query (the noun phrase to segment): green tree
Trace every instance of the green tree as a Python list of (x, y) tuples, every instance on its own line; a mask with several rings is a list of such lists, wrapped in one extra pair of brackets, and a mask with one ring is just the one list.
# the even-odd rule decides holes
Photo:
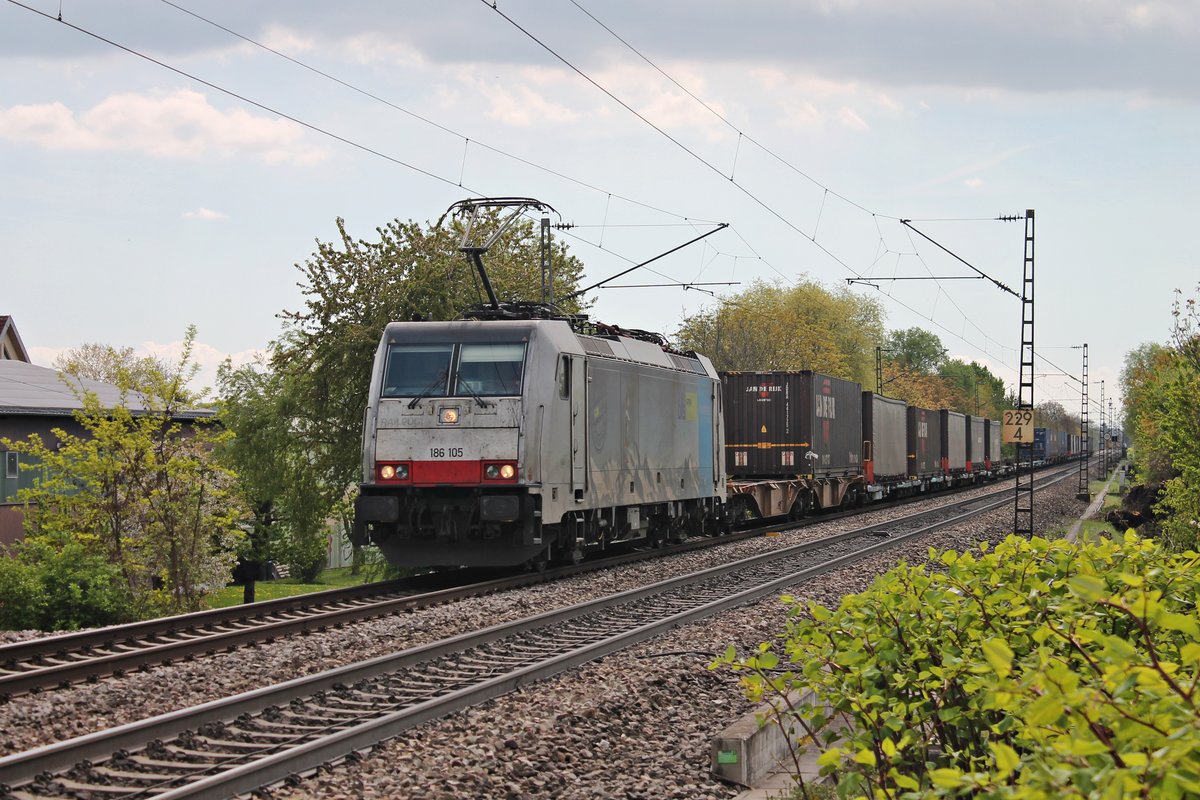
[(909, 371), (925, 374), (935, 374), (945, 361), (946, 350), (938, 336), (917, 326), (907, 329), (891, 331), (883, 345), (886, 354), (890, 360), (896, 362), (900, 367)]
[(185, 386), (196, 370), (190, 358), (196, 330), (189, 327), (181, 359), (167, 372), (151, 372), (134, 385), (134, 374), (119, 373), (121, 400), (115, 407), (105, 407), (94, 393), (79, 390), (81, 409), (74, 414), (85, 435), (54, 429), (51, 443), (34, 434), (19, 443), (4, 439), (4, 446), (29, 456), (41, 478), (35, 486), (21, 491), (30, 553), (69, 554), (75, 545), (96, 550), (122, 575), (131, 616), (196, 610), (205, 589), (225, 585), (238, 537), (234, 524), (237, 505), (230, 491), (233, 476), (217, 462), (214, 451), (229, 435), (200, 417), (184, 422), (194, 399)]
[[(353, 239), (340, 218), (338, 242), (317, 242), (317, 251), (300, 268), (304, 310), (283, 313), (285, 332), (272, 348), (271, 367), (288, 377), (288, 389), (295, 394), (293, 429), (319, 475), (330, 506), (359, 478), (362, 425), (374, 353), (387, 323), (427, 314), (433, 319), (453, 319), (483, 298), (474, 269), (458, 249), (463, 230), (458, 220), (439, 226), (396, 220), (376, 229), (378, 241)], [(499, 237), (485, 258), (491, 282), (501, 299), (536, 299), (540, 285), (540, 240), (532, 221), (520, 221)], [(564, 297), (575, 289), (583, 266), (560, 241), (554, 245), (555, 297)], [(476, 224), (475, 236), (485, 237), (498, 224), (495, 215)], [(578, 311), (578, 301), (568, 301), (563, 311)]]
[(809, 369), (871, 385), (874, 373), (874, 343), (883, 336), (882, 310), (876, 301), (842, 288), (831, 290), (814, 281), (805, 280), (793, 286), (757, 281), (745, 290), (722, 300), (717, 308), (684, 318), (675, 336), (678, 345), (707, 355), (719, 370), (794, 370)]
[(1147, 345), (1128, 353), (1122, 378), (1129, 432), (1133, 439), (1135, 462), (1142, 481), (1151, 484), (1163, 483), (1163, 491), (1157, 510), (1159, 514), (1158, 529), (1167, 546), (1180, 551), (1200, 548), (1200, 450), (1196, 446), (1200, 431), (1200, 318), (1195, 299), (1183, 299), (1181, 294), (1171, 310), (1174, 318), (1171, 342), (1168, 346)]
[(255, 601), (255, 575), (261, 564), (272, 558), (287, 562), (294, 576), (312, 580), (325, 564), (325, 514), (327, 509), (322, 500), (323, 492), (304, 448), (298, 447), (293, 428), (294, 406), (299, 394), (288, 387), (289, 377), (258, 364), (235, 369), (227, 360), (217, 372), (220, 392), (219, 419), (234, 435), (220, 451), (222, 460), (236, 476), (236, 487), (248, 517), (242, 523), (248, 533), (241, 554), (247, 566), (242, 575), (245, 587), (244, 602)]
[(55, 369), (70, 376), (95, 380), (116, 385), (126, 384), (145, 385), (156, 377), (170, 373), (172, 365), (164, 360), (149, 356), (138, 357), (131, 347), (117, 348), (99, 343), (86, 343), (78, 347), (69, 349), (56, 356), (52, 364)]
[[(459, 248), (464, 228), (454, 219), (441, 226), (396, 220), (376, 229), (377, 240), (352, 238), (343, 219), (337, 219), (338, 240), (317, 243), (316, 251), (299, 268), (304, 302), (302, 310), (283, 312), (284, 330), (271, 347), (268, 362), (260, 367), (221, 371), (222, 420), (236, 435), (226, 457), (240, 477), (239, 489), (251, 513), (245, 525), (253, 532), (247, 556), (258, 559), (268, 552), (289, 561), (298, 577), (314, 577), (324, 560), (326, 520), (349, 524), (347, 491), (361, 480), (361, 435), (373, 359), (386, 324), (421, 317), (452, 320), (484, 298), (476, 271)], [(532, 222), (520, 220), (498, 237), (484, 258), (491, 283), (501, 300), (536, 300), (540, 292), (540, 235)], [(583, 265), (558, 241), (551, 252), (555, 279), (554, 296), (563, 299), (577, 288)], [(497, 215), (477, 220), (472, 238), (488, 238), (499, 226)], [(578, 299), (559, 303), (562, 313), (578, 313), (582, 307)]]
[(1035, 417), (1037, 426), (1073, 432), (1080, 430), (1080, 420), (1078, 415), (1070, 413), (1058, 402), (1052, 400), (1037, 404)]
[(1126, 354), (1121, 380), (1126, 417), (1129, 423), (1125, 429), (1133, 444), (1133, 460), (1141, 481), (1147, 484), (1162, 484), (1175, 474), (1172, 457), (1162, 432), (1163, 385), (1162, 377), (1176, 368), (1174, 355), (1167, 346), (1155, 343), (1146, 343)]
[(993, 419), (999, 419), (1003, 408), (1001, 404), (1004, 394), (1003, 380), (994, 375), (986, 368), (976, 362), (967, 363), (959, 359), (944, 360), (938, 367), (938, 374), (946, 383), (953, 395), (952, 404), (948, 407), (961, 413), (984, 416)]

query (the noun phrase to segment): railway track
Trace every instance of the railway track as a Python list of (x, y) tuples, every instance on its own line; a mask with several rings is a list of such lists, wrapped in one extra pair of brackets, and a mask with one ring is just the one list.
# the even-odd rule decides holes
[[(483, 701), (689, 623), (751, 601), (1011, 501), (1010, 490), (997, 499), (976, 498), (843, 533), (479, 631), (0, 759), (0, 798), (155, 796), (159, 798), (225, 797), (284, 780), (327, 763), (356, 758), (356, 753), (424, 722)], [(1070, 470), (1039, 483), (1074, 476)]]
[[(0, 646), (0, 703), (22, 695), (149, 669), (153, 666), (185, 661), (276, 639), (322, 631), (346, 624), (546, 582), (655, 557), (692, 551), (756, 536), (781, 524), (777, 522), (714, 538), (693, 538), (673, 547), (650, 551), (637, 551), (590, 561), (580, 565), (478, 580), (487, 571), (473, 570), (370, 584), (75, 633), (46, 637)], [(800, 527), (852, 516), (863, 511), (854, 510), (788, 522), (786, 527)], [(930, 499), (930, 495), (919, 495), (901, 503)], [(1002, 495), (1011, 490), (1002, 488), (991, 494)], [(877, 505), (865, 510), (883, 510)]]

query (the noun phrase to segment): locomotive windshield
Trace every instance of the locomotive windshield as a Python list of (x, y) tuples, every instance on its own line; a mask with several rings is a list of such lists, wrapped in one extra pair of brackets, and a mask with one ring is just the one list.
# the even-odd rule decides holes
[(498, 395), (519, 395), (520, 391), (525, 345), (521, 343), (480, 343), (462, 345), (457, 375), (457, 394)]
[(525, 348), (524, 342), (511, 343), (417, 344), (391, 344), (388, 350), (382, 395), (387, 397), (472, 396), (503, 396), (520, 394)]

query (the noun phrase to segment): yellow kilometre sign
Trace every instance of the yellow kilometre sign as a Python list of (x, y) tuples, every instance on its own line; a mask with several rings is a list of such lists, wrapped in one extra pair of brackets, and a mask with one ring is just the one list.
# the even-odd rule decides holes
[(1033, 411), (1028, 409), (1003, 411), (1002, 430), (1002, 443), (1032, 444), (1034, 439)]

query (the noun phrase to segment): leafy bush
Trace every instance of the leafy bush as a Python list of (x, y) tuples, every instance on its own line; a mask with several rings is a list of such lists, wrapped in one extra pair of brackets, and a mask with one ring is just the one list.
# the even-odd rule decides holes
[(291, 578), (303, 583), (311, 583), (315, 582), (327, 563), (327, 533), (326, 529), (308, 530), (297, 530), (285, 525), (284, 535), (275, 545), (276, 556), (289, 567)]
[(1195, 601), (1200, 588), (1200, 554), (1172, 554), (1130, 532), (1121, 543), (1103, 540), (1095, 545), (1010, 537), (992, 551), (983, 545), (978, 553), (930, 552), (931, 569), (902, 565), (879, 578), (867, 592), (846, 597), (837, 611), (793, 601), (781, 639), (740, 657), (731, 647), (717, 663), (738, 670), (752, 699), (781, 698), (796, 689), (811, 688), (815, 695), (780, 712), (797, 719), (824, 752), (819, 759), (824, 774), (836, 777), (839, 796), (1032, 798), (1152, 796), (1158, 798), (1200, 797), (1200, 697), (1200, 628)]
[(43, 536), (18, 542), (11, 557), (0, 556), (0, 628), (58, 630), (101, 626), (126, 621), (130, 618), (130, 604), (124, 578), (119, 568), (108, 562), (100, 548), (73, 537), (55, 537)]
[(28, 630), (38, 628), (44, 604), (41, 583), (34, 568), (6, 554), (0, 553), (0, 629), (9, 630)]

